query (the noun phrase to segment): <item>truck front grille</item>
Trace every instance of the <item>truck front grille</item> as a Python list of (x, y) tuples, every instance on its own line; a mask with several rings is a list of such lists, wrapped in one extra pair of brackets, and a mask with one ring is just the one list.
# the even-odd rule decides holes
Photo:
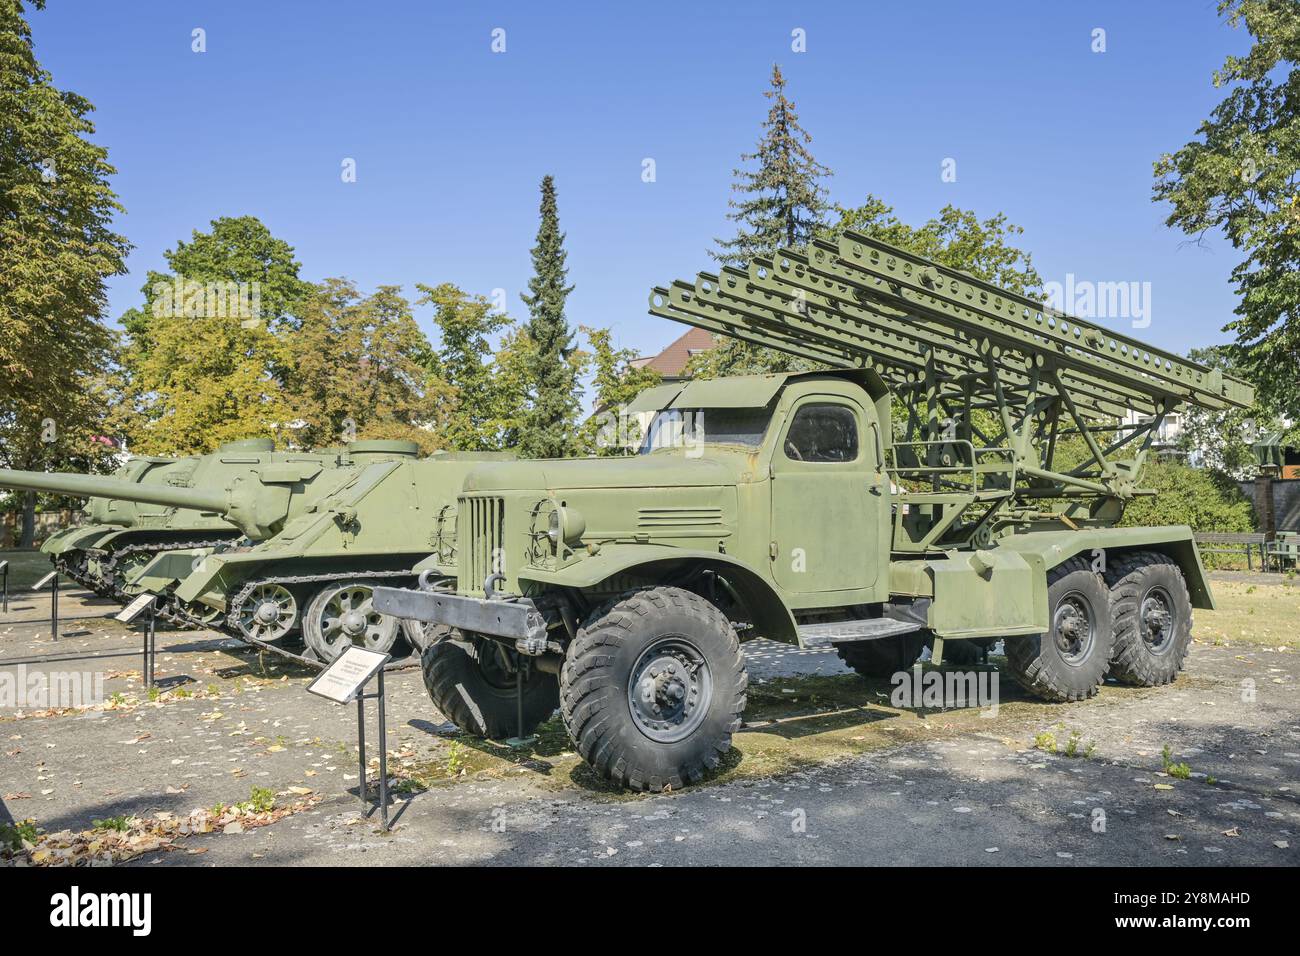
[(504, 572), (504, 522), (505, 506), (504, 499), (496, 497), (473, 497), (463, 500), (459, 512), (461, 519), (457, 542), (462, 572), (458, 587), (463, 592), (479, 592), (489, 574), (499, 571)]

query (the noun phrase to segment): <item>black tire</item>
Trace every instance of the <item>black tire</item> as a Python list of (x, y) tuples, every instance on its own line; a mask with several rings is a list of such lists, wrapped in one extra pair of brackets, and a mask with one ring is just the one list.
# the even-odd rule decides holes
[(660, 791), (698, 781), (730, 750), (732, 734), (739, 728), (746, 701), (747, 677), (738, 637), (728, 618), (701, 596), (678, 588), (660, 587), (632, 591), (598, 609), (584, 622), (568, 649), (560, 680), (562, 716), (577, 750), (600, 776), (630, 789)]
[(997, 642), (998, 638), (980, 638), (976, 639), (957, 639), (944, 642), (943, 651), (943, 665), (972, 666), (983, 663), (986, 651), (990, 650)]
[(1183, 667), (1191, 643), (1193, 614), (1185, 579), (1178, 565), (1166, 555), (1154, 552), (1137, 552), (1123, 555), (1109, 566), (1106, 578), (1110, 587), (1114, 632), (1111, 672), (1120, 682), (1134, 686), (1158, 686), (1172, 682)]
[(923, 629), (916, 632), (887, 638), (847, 643), (837, 646), (837, 654), (844, 663), (864, 678), (873, 679), (889, 678), (895, 673), (909, 669), (920, 658), (929, 638), (928, 632)]
[(402, 635), (415, 654), (420, 655), (433, 641), (438, 633), (439, 626), (431, 622), (426, 622), (409, 619), (403, 619), (400, 623)]
[(1071, 559), (1049, 572), (1048, 581), (1049, 632), (1043, 635), (1010, 637), (1005, 640), (1008, 665), (1016, 681), (1028, 692), (1041, 699), (1054, 702), (1077, 701), (1093, 697), (1103, 682), (1109, 667), (1113, 637), (1113, 629), (1109, 590), (1102, 579), (1082, 557)]
[[(479, 636), (467, 637), (458, 630), (444, 629), (441, 636), (431, 641), (421, 655), (422, 672), (426, 689), (437, 709), (466, 734), (493, 739), (512, 737), (519, 733), (516, 690), (513, 676), (504, 673), (486, 653), (497, 653), (492, 641)], [(559, 703), (556, 676), (532, 668), (523, 686), (523, 735), (528, 736), (554, 713)]]

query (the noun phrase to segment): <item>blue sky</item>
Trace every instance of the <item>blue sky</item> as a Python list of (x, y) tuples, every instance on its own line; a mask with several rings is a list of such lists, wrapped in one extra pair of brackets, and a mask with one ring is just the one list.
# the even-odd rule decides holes
[[(512, 315), (525, 314), (517, 295), (528, 280), (540, 177), (554, 174), (570, 258), (570, 323), (612, 326), (619, 344), (654, 353), (682, 330), (645, 314), (648, 288), (711, 266), (704, 250), (731, 225), (724, 220), (732, 169), (757, 140), (771, 64), (780, 62), (817, 158), (834, 170), (831, 198), (851, 206), (873, 192), (917, 224), (950, 202), (987, 216), (1001, 211), (1026, 229), (1022, 240), (1045, 279), (1151, 282), (1151, 325), (1136, 335), (1176, 351), (1221, 341), (1235, 301), (1227, 277), (1238, 256), (1220, 237), (1199, 249), (1162, 224), (1168, 211), (1150, 201), (1152, 161), (1187, 141), (1219, 98), (1209, 79), (1228, 52), (1244, 51), (1248, 38), (1218, 21), (1213, 0), (1170, 2), (827, 3), (804, 6), (784, 2), (702, 3), (308, 2), (50, 0), (50, 9), (30, 12), (38, 57), (59, 84), (96, 104), (97, 136), (119, 171), (113, 182), (128, 212), (117, 225), (135, 246), (128, 275), (111, 282), (112, 316), (135, 304), (146, 270), (163, 266), (162, 252), (218, 216), (254, 214), (295, 247), (307, 279), (346, 275), (362, 285), (453, 282), (475, 293), (506, 288)], [(191, 30), (206, 30), (207, 53), (191, 52)], [(791, 30), (806, 30), (807, 53), (791, 52)], [(341, 182), (343, 159), (356, 159), (357, 182)], [(940, 181), (945, 158), (956, 159), (957, 182)], [(1106, 53), (1091, 52), (1093, 29), (1106, 30)], [(655, 159), (657, 181), (641, 181), (644, 158)], [(506, 53), (490, 50), (495, 28), (505, 29)]]

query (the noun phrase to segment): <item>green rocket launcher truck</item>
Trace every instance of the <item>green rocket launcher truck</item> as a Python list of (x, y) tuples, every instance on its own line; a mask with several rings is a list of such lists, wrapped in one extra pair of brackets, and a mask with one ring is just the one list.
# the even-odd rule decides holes
[(642, 393), (628, 410), (654, 415), (638, 457), (488, 464), (469, 472), (457, 506), (456, 588), (377, 588), (375, 608), (441, 629), (422, 655), (426, 686), (439, 709), (466, 731), (491, 736), (528, 732), (558, 708), (579, 753), (604, 777), (636, 789), (679, 788), (717, 766), (742, 718), (747, 682), (739, 639), (758, 636), (833, 651), (859, 673), (878, 678), (911, 667), (929, 641), (936, 664), (962, 642), (1004, 640), (1010, 673), (1031, 693), (1054, 702), (1092, 697), (1107, 674), (1147, 687), (1172, 681), (1190, 644), (1193, 609), (1214, 607), (1190, 529), (1118, 527), (1126, 503), (1142, 493), (1139, 472), (1163, 417), (1186, 404), (1222, 408), (1250, 405), (1251, 388), (1238, 380), (851, 231), (833, 239), (652, 290), (651, 313), (797, 356), (824, 370), (666, 384)]

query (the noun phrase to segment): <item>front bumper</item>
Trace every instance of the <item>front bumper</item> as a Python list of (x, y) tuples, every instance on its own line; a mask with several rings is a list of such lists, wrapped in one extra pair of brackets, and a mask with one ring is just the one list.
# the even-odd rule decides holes
[(544, 642), (547, 634), (546, 620), (532, 601), (526, 598), (488, 599), (451, 593), (384, 587), (376, 587), (373, 593), (373, 606), (381, 613), (401, 619), (408, 619), (445, 625), (466, 631), (524, 642)]

